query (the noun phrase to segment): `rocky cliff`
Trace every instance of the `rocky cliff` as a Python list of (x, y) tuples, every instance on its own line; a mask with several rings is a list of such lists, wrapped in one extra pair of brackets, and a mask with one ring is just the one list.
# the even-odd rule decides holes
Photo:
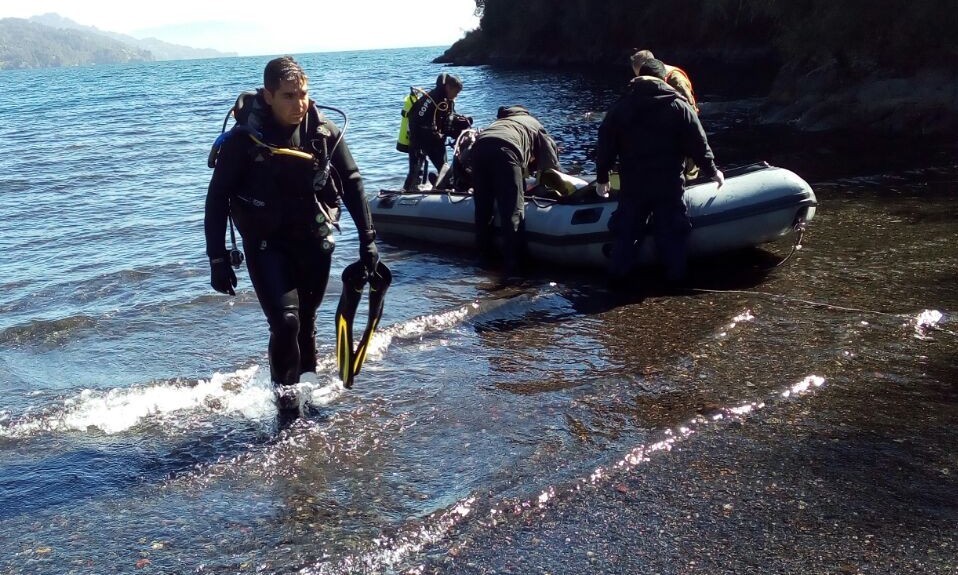
[(610, 70), (625, 68), (628, 55), (637, 48), (651, 49), (663, 60), (686, 69), (702, 92), (742, 96), (767, 96), (757, 113), (759, 122), (786, 123), (804, 130), (864, 130), (885, 133), (927, 135), (958, 135), (958, 10), (952, 0), (843, 0), (703, 0), (697, 1), (637, 0), (476, 0), (481, 25), (447, 50), (437, 61), (454, 64), (563, 65), (607, 66)]

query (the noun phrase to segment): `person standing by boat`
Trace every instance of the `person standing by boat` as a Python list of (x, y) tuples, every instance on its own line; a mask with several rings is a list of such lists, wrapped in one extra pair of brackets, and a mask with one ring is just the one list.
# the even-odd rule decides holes
[[(664, 81), (676, 90), (679, 94), (683, 96), (698, 115), (699, 109), (690, 77), (682, 68), (663, 63), (666, 71)], [(631, 56), (630, 61), (635, 77), (631, 82), (635, 82), (640, 75), (640, 70), (645, 63), (656, 58), (650, 50), (639, 50)], [(685, 173), (687, 181), (697, 178), (700, 171), (691, 159), (687, 158), (685, 164)]]
[(503, 261), (505, 275), (514, 275), (518, 270), (523, 250), (520, 232), (524, 216), (525, 176), (549, 169), (560, 170), (556, 144), (541, 123), (524, 106), (499, 107), (496, 120), (480, 131), (470, 152), (474, 191), (476, 241), (482, 258), (489, 262), (495, 251), (493, 233), (494, 208), (498, 206), (503, 242)]
[(427, 92), (423, 92), (407, 112), (409, 143), (408, 147), (409, 167), (403, 187), (405, 191), (415, 191), (427, 158), (436, 168), (440, 172), (447, 161), (445, 138), (453, 134), (453, 120), (460, 117), (455, 113), (454, 101), (463, 88), (462, 82), (456, 75), (441, 73), (437, 78), (435, 87)]
[(596, 158), (597, 174), (596, 192), (601, 196), (607, 196), (610, 188), (609, 173), (618, 160), (621, 186), (617, 209), (610, 224), (614, 237), (610, 269), (614, 281), (621, 282), (634, 268), (636, 253), (636, 243), (641, 241), (650, 221), (661, 263), (665, 266), (667, 279), (672, 282), (680, 281), (686, 273), (686, 246), (691, 225), (683, 199), (685, 158), (692, 158), (707, 177), (722, 185), (725, 177), (717, 168), (703, 128), (691, 104), (664, 81), (667, 71), (663, 62), (653, 59), (644, 64), (626, 93), (609, 110), (599, 127)]
[(301, 374), (316, 371), (315, 318), (327, 287), (333, 246), (330, 228), (338, 219), (340, 197), (351, 215), (359, 234), (359, 256), (369, 274), (376, 269), (379, 257), (375, 241), (376, 236), (359, 171), (339, 128), (322, 115), (308, 95), (308, 75), (294, 59), (287, 56), (271, 60), (264, 69), (264, 86), (254, 93), (242, 93), (232, 110), (237, 124), (216, 143), (209, 162), (214, 168), (205, 203), (205, 236), (211, 271), (211, 285), (216, 291), (233, 295), (237, 281), (224, 240), (228, 218), (232, 218), (241, 235), (251, 281), (267, 321), (270, 333), (268, 352), (271, 377), (277, 389), (280, 409), (291, 409), (292, 385), (299, 382)]

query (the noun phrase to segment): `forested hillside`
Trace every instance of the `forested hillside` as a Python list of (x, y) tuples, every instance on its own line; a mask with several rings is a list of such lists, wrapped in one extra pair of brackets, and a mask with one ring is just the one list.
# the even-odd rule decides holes
[(56, 29), (22, 19), (8, 18), (0, 20), (0, 69), (10, 69), (84, 65), (153, 60), (152, 54), (145, 50), (137, 49), (109, 38), (75, 30)]
[[(700, 86), (767, 96), (783, 105), (814, 97), (790, 113), (801, 123), (825, 129), (840, 118), (821, 109), (821, 104), (838, 113), (853, 105), (857, 111), (879, 107), (864, 115), (847, 115), (845, 122), (885, 121), (889, 130), (912, 129), (941, 131), (940, 116), (954, 117), (958, 108), (958, 5), (950, 0), (603, 0), (476, 0), (481, 27), (465, 36), (437, 60), (457, 64), (603, 65), (626, 74), (628, 54), (636, 48), (651, 48), (661, 59), (687, 69)], [(922, 109), (902, 116), (900, 108), (912, 101)], [(943, 127), (954, 129), (954, 119)], [(818, 105), (818, 112), (806, 117)]]
[(155, 38), (138, 38), (124, 34), (102, 30), (92, 26), (81, 25), (74, 21), (54, 13), (45, 14), (31, 17), (29, 21), (60, 29), (76, 30), (94, 34), (115, 40), (130, 47), (146, 51), (157, 61), (170, 60), (209, 58), (235, 56), (238, 54), (217, 51), (212, 49), (196, 48), (165, 42)]

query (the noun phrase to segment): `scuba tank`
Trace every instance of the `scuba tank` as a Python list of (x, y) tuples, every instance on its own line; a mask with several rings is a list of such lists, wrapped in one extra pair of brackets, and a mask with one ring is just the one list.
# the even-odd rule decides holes
[(418, 99), (418, 95), (416, 92), (416, 88), (410, 87), (410, 93), (404, 98), (403, 107), (401, 114), (402, 118), (400, 125), (396, 146), (397, 151), (406, 153), (409, 149), (410, 140), (409, 129), (409, 123), (408, 114), (414, 104)]
[(410, 139), (408, 114), (413, 106), (422, 95), (428, 97), (427, 92), (420, 88), (414, 87), (410, 87), (410, 93), (404, 98), (403, 107), (401, 114), (402, 118), (397, 139), (396, 150), (405, 153), (409, 152)]

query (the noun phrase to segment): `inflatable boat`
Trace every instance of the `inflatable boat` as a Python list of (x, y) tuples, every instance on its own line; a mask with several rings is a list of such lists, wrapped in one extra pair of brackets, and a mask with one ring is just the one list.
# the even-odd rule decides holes
[[(726, 171), (726, 182), (720, 189), (712, 181), (692, 182), (684, 194), (693, 226), (689, 246), (689, 256), (696, 257), (737, 250), (776, 241), (801, 231), (814, 216), (817, 203), (816, 196), (808, 183), (791, 171), (764, 163)], [(584, 180), (570, 193), (563, 194), (544, 185), (535, 186), (526, 193), (524, 234), (528, 256), (532, 258), (565, 266), (588, 267), (605, 267), (609, 260), (612, 237), (608, 226), (610, 217), (616, 209), (616, 181), (613, 177), (613, 192), (609, 198), (600, 198)], [(378, 236), (384, 240), (415, 240), (428, 244), (475, 249), (473, 200), (471, 194), (445, 190), (426, 190), (411, 192), (382, 190), (370, 205)], [(654, 240), (648, 235), (640, 248), (640, 264), (655, 262)]]

